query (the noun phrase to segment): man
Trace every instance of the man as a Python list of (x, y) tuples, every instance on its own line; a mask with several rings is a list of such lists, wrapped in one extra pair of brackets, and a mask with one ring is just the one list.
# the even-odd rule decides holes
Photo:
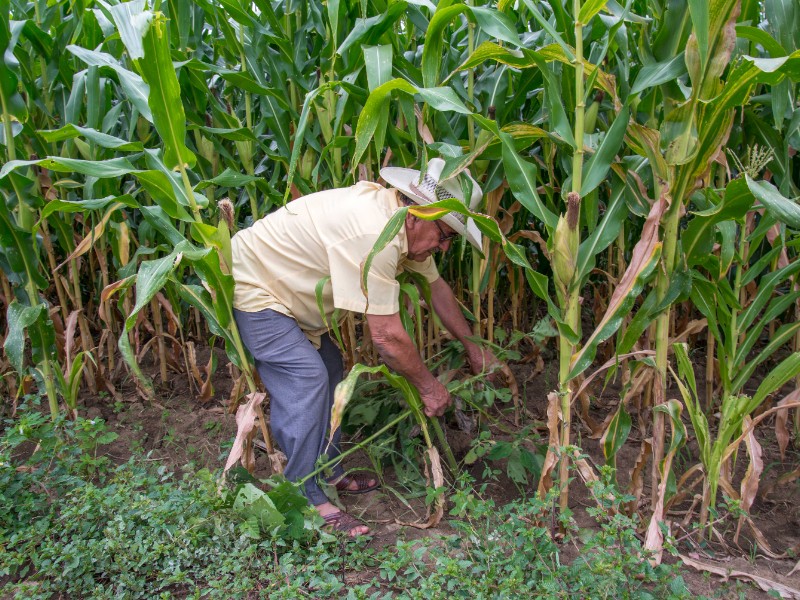
[[(255, 365), (270, 396), (270, 421), (275, 439), (288, 458), (284, 473), (289, 480), (298, 480), (312, 472), (319, 457), (327, 448), (326, 436), (335, 385), (342, 379), (342, 357), (327, 332), (335, 309), (365, 313), (373, 343), (387, 366), (407, 378), (419, 390), (427, 416), (441, 416), (452, 401), (448, 391), (429, 371), (401, 322), (399, 314), (399, 284), (395, 277), (404, 270), (419, 273), (430, 283), (432, 306), (449, 332), (463, 343), (471, 368), (476, 374), (498, 362), (492, 353), (467, 339), (472, 333), (449, 286), (440, 278), (431, 255), (437, 250), (447, 251), (454, 236), (463, 235), (479, 249), (482, 237), (473, 222), (454, 212), (434, 221), (423, 220), (408, 213), (400, 233), (373, 259), (367, 278), (368, 300), (361, 289), (361, 266), (393, 214), (405, 204), (427, 204), (449, 196), (465, 201), (458, 181), (438, 182), (445, 162), (432, 158), (424, 176), (412, 169), (384, 168), (380, 175), (396, 189), (388, 189), (374, 183), (361, 182), (349, 188), (319, 192), (296, 200), (236, 234), (232, 240), (233, 276), (235, 280), (234, 314), (243, 342), (254, 357)], [(315, 480), (305, 482), (304, 494), (333, 529), (355, 535), (369, 533), (367, 526), (331, 504)], [(361, 493), (377, 488), (377, 481), (360, 474), (348, 478), (340, 465), (333, 473), (338, 492)], [(473, 184), (469, 206), (474, 210), (482, 197), (478, 184), (465, 172)], [(338, 431), (328, 455), (332, 458), (338, 455)], [(321, 294), (323, 315), (317, 302)]]

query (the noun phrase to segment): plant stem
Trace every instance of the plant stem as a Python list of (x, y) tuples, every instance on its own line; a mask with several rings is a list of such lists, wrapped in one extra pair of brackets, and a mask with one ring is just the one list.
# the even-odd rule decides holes
[[(573, 0), (575, 43), (575, 58), (574, 62), (576, 99), (574, 133), (576, 147), (573, 156), (572, 183), (569, 204), (567, 210), (567, 228), (560, 234), (568, 236), (568, 241), (564, 245), (570, 248), (577, 248), (580, 243), (580, 194), (582, 182), (585, 99), (583, 52), (583, 25), (578, 19), (582, 0)], [(560, 336), (559, 345), (559, 393), (561, 401), (561, 425), (560, 446), (564, 448), (570, 446), (572, 392), (569, 377), (571, 359), (575, 350), (575, 345), (564, 336)], [(576, 333), (580, 330), (579, 282), (574, 279), (574, 273), (563, 299), (562, 314), (566, 323), (571, 330)], [(559, 504), (562, 511), (568, 510), (569, 482), (568, 470), (569, 466), (568, 456), (562, 454), (559, 465), (559, 483), (560, 487)], [(579, 211), (570, 217), (570, 211)]]
[(308, 480), (323, 471), (337, 464), (346, 457), (365, 446), (373, 440), (398, 424), (407, 418), (413, 413), (412, 409), (407, 409), (397, 417), (378, 431), (341, 454), (335, 458), (328, 461), (301, 479), (296, 482), (296, 485), (301, 486)]

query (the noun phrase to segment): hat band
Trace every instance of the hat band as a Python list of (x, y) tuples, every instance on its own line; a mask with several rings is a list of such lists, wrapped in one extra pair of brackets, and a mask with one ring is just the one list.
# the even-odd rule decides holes
[[(451, 193), (441, 186), (431, 177), (426, 173), (420, 187), (412, 181), (409, 184), (410, 189), (416, 194), (433, 202), (448, 199), (458, 199)], [(455, 212), (449, 213), (464, 226), (466, 219), (463, 214)]]

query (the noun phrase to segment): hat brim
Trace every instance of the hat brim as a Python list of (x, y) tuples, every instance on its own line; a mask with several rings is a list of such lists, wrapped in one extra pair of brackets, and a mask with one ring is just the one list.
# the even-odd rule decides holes
[[(380, 175), (390, 186), (400, 190), (413, 201), (420, 205), (432, 204), (434, 200), (424, 197), (413, 191), (411, 185), (419, 181), (420, 171), (413, 169), (397, 167), (386, 167), (380, 170)], [(460, 221), (451, 213), (447, 213), (440, 219), (459, 234), (465, 237), (469, 243), (482, 252), (482, 235), (471, 217), (466, 219), (466, 225)]]

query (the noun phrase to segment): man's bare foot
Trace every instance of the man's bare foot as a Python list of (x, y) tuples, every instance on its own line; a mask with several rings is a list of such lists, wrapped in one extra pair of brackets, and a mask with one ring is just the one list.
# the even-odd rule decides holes
[(347, 532), (350, 537), (355, 537), (359, 535), (366, 535), (371, 531), (368, 527), (353, 517), (343, 512), (331, 503), (323, 503), (314, 507), (326, 521), (334, 530), (339, 531)]

